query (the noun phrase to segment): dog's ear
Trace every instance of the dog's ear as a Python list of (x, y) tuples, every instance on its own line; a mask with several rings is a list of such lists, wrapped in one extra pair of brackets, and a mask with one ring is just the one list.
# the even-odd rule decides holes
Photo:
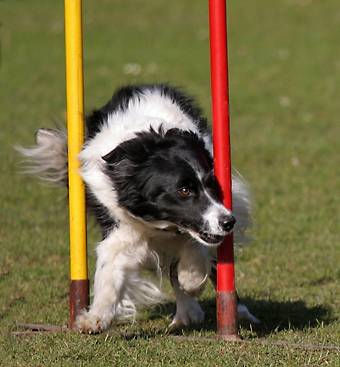
[(145, 161), (149, 154), (148, 148), (142, 142), (140, 138), (136, 138), (129, 140), (120, 144), (114, 149), (110, 152), (102, 157), (103, 160), (112, 165), (118, 163), (123, 160), (128, 160), (131, 162), (136, 164)]
[(123, 151), (121, 149), (119, 145), (118, 147), (114, 149), (102, 157), (102, 158), (106, 163), (110, 164), (114, 164), (122, 160), (123, 155)]
[(114, 149), (110, 152), (102, 157), (103, 160), (112, 165), (117, 163), (123, 160), (128, 160), (133, 163), (138, 164), (146, 161), (148, 157), (154, 153), (157, 148), (161, 143), (164, 139), (160, 133), (155, 131), (151, 129), (150, 131), (138, 133), (136, 137), (126, 141), (120, 144)]

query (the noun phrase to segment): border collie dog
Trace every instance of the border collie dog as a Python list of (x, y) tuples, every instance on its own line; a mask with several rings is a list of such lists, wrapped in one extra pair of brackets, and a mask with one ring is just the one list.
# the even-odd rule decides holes
[[(86, 118), (86, 140), (79, 157), (81, 164), (81, 174), (86, 186), (87, 204), (92, 210), (102, 229), (102, 239), (96, 248), (97, 260), (94, 281), (94, 298), (89, 310), (85, 310), (76, 320), (76, 325), (82, 332), (96, 333), (108, 328), (113, 320), (134, 318), (138, 308), (160, 302), (165, 299), (159, 287), (144, 275), (144, 269), (153, 270), (161, 278), (163, 274), (169, 276), (176, 298), (176, 313), (171, 324), (174, 328), (204, 321), (204, 313), (196, 299), (203, 289), (209, 277), (214, 279), (215, 251), (227, 234), (234, 230), (235, 242), (244, 242), (246, 230), (249, 224), (249, 194), (245, 183), (237, 175), (232, 178), (233, 204), (233, 214), (222, 205), (220, 189), (213, 172), (212, 148), (211, 136), (206, 120), (192, 99), (176, 88), (164, 85), (125, 86), (118, 90), (107, 104)], [(30, 148), (20, 148), (21, 153), (28, 159), (27, 171), (46, 181), (66, 185), (67, 179), (67, 139), (64, 129), (38, 129), (36, 136), (36, 145)], [(238, 303), (238, 315), (252, 322), (258, 322), (243, 304)]]

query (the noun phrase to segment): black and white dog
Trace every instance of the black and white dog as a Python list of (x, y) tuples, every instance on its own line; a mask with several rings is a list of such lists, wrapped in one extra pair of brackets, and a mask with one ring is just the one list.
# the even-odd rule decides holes
[[(138, 307), (150, 305), (162, 301), (164, 297), (159, 287), (141, 273), (143, 269), (153, 270), (160, 275), (169, 274), (176, 297), (176, 311), (171, 326), (176, 327), (202, 322), (205, 316), (196, 299), (203, 289), (213, 270), (215, 258), (213, 251), (222, 241), (227, 234), (234, 230), (236, 243), (244, 241), (244, 233), (249, 224), (249, 195), (245, 183), (235, 175), (232, 180), (233, 198), (233, 214), (221, 204), (219, 186), (215, 179), (213, 169), (211, 136), (205, 119), (192, 99), (177, 89), (166, 85), (145, 85), (141, 86), (130, 86), (119, 89), (105, 106), (93, 112), (86, 120), (86, 141), (80, 154), (81, 175), (86, 185), (88, 206), (92, 209), (102, 229), (103, 238), (97, 247), (97, 261), (94, 282), (94, 299), (88, 311), (84, 311), (77, 319), (77, 326), (82, 332), (95, 333), (108, 328), (113, 320), (134, 317)], [(21, 147), (20, 152), (31, 161), (27, 170), (45, 180), (60, 184), (67, 183), (67, 138), (64, 130), (39, 129), (36, 136), (36, 146), (26, 149)], [(238, 316), (257, 322), (244, 305), (238, 304)]]

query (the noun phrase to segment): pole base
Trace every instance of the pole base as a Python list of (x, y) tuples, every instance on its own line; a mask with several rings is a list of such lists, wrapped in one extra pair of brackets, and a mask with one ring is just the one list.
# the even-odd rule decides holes
[(217, 291), (216, 296), (217, 327), (217, 337), (223, 339), (223, 340), (236, 341), (241, 339), (238, 334), (237, 309), (237, 295), (236, 291)]
[(83, 280), (71, 280), (70, 285), (69, 301), (70, 317), (68, 326), (71, 330), (75, 328), (75, 319), (82, 311), (88, 307), (89, 303), (89, 279)]
[(238, 334), (236, 335), (221, 335), (217, 334), (216, 338), (222, 340), (230, 342), (238, 342), (242, 341), (242, 339)]

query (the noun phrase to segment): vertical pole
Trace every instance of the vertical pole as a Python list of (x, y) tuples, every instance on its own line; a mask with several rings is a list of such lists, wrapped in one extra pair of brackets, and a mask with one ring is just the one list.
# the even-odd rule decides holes
[[(212, 108), (213, 118), (213, 134), (214, 164), (215, 174), (222, 190), (224, 206), (232, 211), (232, 189), (230, 141), (229, 118), (229, 97), (228, 74), (227, 32), (226, 19), (226, 0), (209, 0), (210, 55), (211, 73)], [(237, 310), (237, 297), (235, 287), (234, 260), (233, 247), (233, 237), (231, 233), (224, 241), (218, 249), (216, 300), (217, 318), (217, 334), (224, 339), (238, 339)]]
[(80, 166), (78, 156), (83, 144), (84, 134), (83, 93), (83, 63), (82, 40), (82, 4), (81, 0), (65, 0), (65, 35), (66, 57), (66, 84), (67, 106), (68, 153), (69, 198), (70, 232), (70, 293), (69, 297), (70, 311), (69, 328), (73, 329), (76, 316), (88, 305), (88, 283), (87, 260), (86, 237), (86, 218), (85, 189), (79, 173)]

